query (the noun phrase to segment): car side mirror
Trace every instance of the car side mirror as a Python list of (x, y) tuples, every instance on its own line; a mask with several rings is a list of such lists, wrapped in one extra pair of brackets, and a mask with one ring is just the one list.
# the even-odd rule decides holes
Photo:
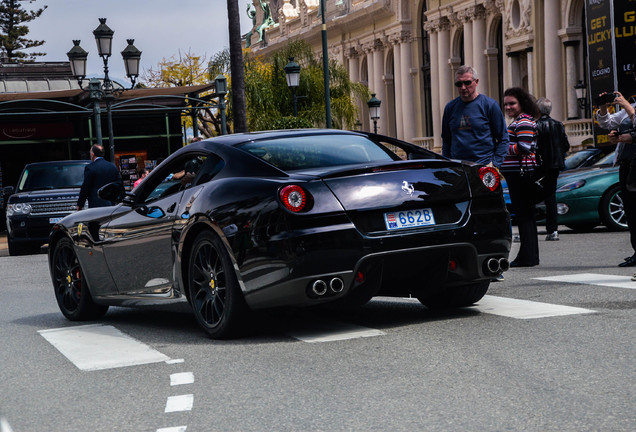
[(6, 196), (12, 195), (15, 191), (15, 188), (12, 186), (7, 186), (3, 188), (3, 195)]
[(125, 188), (122, 183), (116, 182), (107, 184), (98, 190), (98, 196), (103, 199), (108, 201), (115, 202), (122, 202), (126, 194)]

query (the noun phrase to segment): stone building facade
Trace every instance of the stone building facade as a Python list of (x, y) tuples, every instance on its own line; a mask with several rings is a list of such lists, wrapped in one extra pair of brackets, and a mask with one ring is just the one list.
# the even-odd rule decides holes
[[(537, 97), (545, 96), (553, 101), (553, 117), (564, 122), (574, 148), (592, 140), (590, 113), (578, 106), (574, 86), (581, 81), (585, 82), (587, 57), (584, 18), (584, 0), (324, 0), (326, 10), (325, 16), (328, 42), (328, 55), (347, 67), (352, 80), (365, 83), (382, 103), (382, 114), (378, 124), (380, 133), (415, 142), (435, 150), (441, 149), (441, 119), (444, 105), (457, 95), (454, 83), (454, 71), (462, 64), (472, 64), (478, 72), (480, 80), (478, 91), (500, 101), (505, 88), (516, 86), (524, 87)], [(322, 55), (320, 0), (252, 0), (254, 7), (248, 12), (255, 27), (247, 36), (246, 44), (254, 52), (265, 56), (287, 44), (290, 40), (303, 39), (311, 44), (318, 55)], [(359, 101), (360, 122), (366, 131), (371, 128), (365, 101)]]

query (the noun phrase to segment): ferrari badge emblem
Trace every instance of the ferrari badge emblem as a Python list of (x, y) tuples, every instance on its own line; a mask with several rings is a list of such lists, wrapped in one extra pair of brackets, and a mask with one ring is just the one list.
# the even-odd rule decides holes
[(402, 187), (401, 188), (402, 190), (410, 195), (412, 195), (414, 191), (414, 186), (406, 181), (403, 181)]

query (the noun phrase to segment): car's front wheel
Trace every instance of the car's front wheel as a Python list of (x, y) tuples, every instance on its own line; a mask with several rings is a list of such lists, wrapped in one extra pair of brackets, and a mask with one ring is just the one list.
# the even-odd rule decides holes
[(451, 308), (469, 306), (483, 298), (487, 291), (490, 283), (489, 281), (483, 281), (466, 285), (447, 288), (430, 296), (418, 296), (418, 300), (424, 305), (431, 309)]
[(53, 253), (52, 264), (52, 279), (54, 287), (56, 300), (61, 311), (65, 317), (72, 321), (92, 320), (100, 318), (108, 311), (108, 306), (99, 305), (94, 303), (84, 276), (84, 274), (74, 249), (72, 241), (67, 238), (63, 238), (55, 244)]
[(211, 232), (203, 232), (198, 235), (193, 244), (189, 260), (188, 277), (188, 286), (191, 304), (196, 318), (199, 324), (210, 337), (218, 339), (223, 339), (235, 336), (243, 329), (247, 308), (229, 255), (220, 239)]
[(628, 229), (624, 206), (619, 185), (615, 185), (604, 194), (601, 200), (599, 211), (602, 222), (607, 228), (613, 231), (623, 231)]

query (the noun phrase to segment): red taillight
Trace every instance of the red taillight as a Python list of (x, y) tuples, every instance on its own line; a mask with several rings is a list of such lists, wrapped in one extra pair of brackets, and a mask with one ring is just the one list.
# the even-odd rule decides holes
[(289, 210), (293, 212), (299, 212), (306, 208), (308, 201), (308, 193), (304, 189), (299, 186), (295, 185), (289, 185), (282, 188), (279, 193), (281, 201), (285, 207)]
[(496, 190), (500, 184), (500, 175), (497, 169), (490, 167), (486, 166), (479, 169), (479, 176), (485, 186), (492, 191)]

